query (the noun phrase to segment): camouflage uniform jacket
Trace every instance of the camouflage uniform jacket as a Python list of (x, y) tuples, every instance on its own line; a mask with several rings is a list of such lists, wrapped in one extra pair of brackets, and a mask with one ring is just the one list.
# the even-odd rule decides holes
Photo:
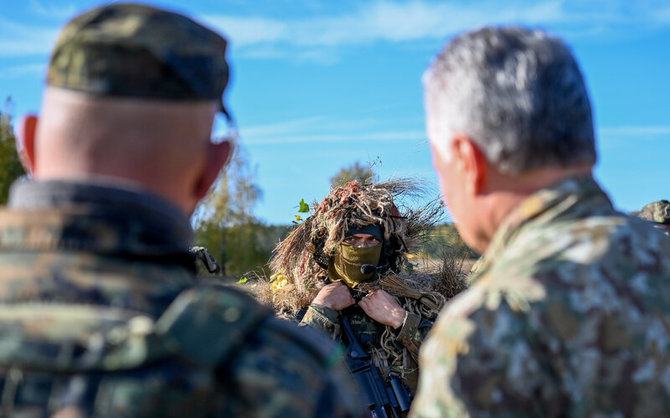
[[(300, 325), (317, 329), (326, 333), (335, 339), (341, 341), (341, 332), (340, 315), (345, 314), (349, 319), (352, 329), (362, 344), (370, 353), (374, 350), (381, 350), (381, 337), (387, 327), (367, 316), (361, 308), (355, 305), (345, 310), (340, 313), (330, 308), (317, 304), (311, 304), (301, 321)], [(412, 312), (407, 312), (403, 324), (398, 330), (393, 330), (394, 334), (391, 339), (393, 347), (397, 353), (401, 354), (403, 358), (399, 359), (402, 366), (389, 365), (390, 370), (402, 376), (405, 383), (413, 394), (416, 389), (418, 374), (418, 352), (423, 340), (434, 323)]]
[(41, 417), (50, 416), (142, 417), (155, 416), (229, 416), (252, 417), (277, 416), (363, 416), (355, 395), (348, 393), (353, 384), (342, 361), (341, 352), (326, 338), (277, 319), (241, 292), (216, 284), (196, 283), (193, 259), (188, 253), (192, 232), (187, 216), (160, 198), (143, 192), (99, 185), (53, 182), (21, 182), (14, 185), (8, 209), (0, 209), (0, 375), (1, 416)]
[(594, 416), (670, 416), (670, 241), (643, 221), (615, 211), (606, 195), (590, 176), (578, 176), (561, 181), (530, 196), (505, 219), (494, 236), (470, 287), (447, 304), (423, 346), (420, 355), (421, 376), (418, 395), (412, 407), (412, 415), (419, 417), (507, 416), (571, 417)]

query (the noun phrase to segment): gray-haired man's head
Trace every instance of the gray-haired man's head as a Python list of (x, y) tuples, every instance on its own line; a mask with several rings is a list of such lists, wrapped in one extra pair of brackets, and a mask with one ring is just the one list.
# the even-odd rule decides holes
[(459, 35), (448, 43), (424, 76), (428, 134), (435, 149), (445, 161), (450, 159), (450, 143), (454, 135), (465, 134), (479, 146), (489, 162), (502, 173), (512, 176), (532, 170), (551, 167), (561, 168), (582, 165), (593, 165), (596, 161), (595, 141), (591, 106), (586, 86), (578, 65), (569, 48), (563, 41), (540, 30), (531, 30), (518, 27), (486, 27)]

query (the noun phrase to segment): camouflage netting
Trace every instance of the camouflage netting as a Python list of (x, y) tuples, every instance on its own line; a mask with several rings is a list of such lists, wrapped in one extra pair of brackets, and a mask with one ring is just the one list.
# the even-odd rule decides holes
[(384, 242), (381, 264), (388, 262), (388, 266), (378, 273), (379, 280), (361, 283), (355, 291), (364, 292), (377, 288), (382, 288), (397, 297), (404, 308), (428, 318), (434, 318), (445, 301), (466, 287), (459, 266), (450, 256), (432, 272), (415, 273), (409, 268), (407, 255), (416, 249), (426, 239), (432, 226), (441, 220), (445, 211), (439, 198), (414, 210), (399, 203), (422, 198), (427, 192), (418, 182), (403, 179), (364, 185), (354, 181), (335, 189), (319, 204), (313, 203), (313, 213), (276, 247), (274, 256), (270, 263), (273, 281), (261, 280), (256, 288), (258, 299), (273, 306), (280, 317), (292, 317), (308, 306), (323, 286), (327, 284), (327, 263), (334, 250), (343, 240), (348, 228), (377, 224), (382, 228)]
[[(321, 288), (327, 284), (327, 266), (335, 248), (344, 240), (346, 231), (351, 227), (361, 227), (372, 224), (380, 225), (383, 233), (383, 250), (379, 265), (389, 264), (377, 274), (377, 279), (361, 283), (352, 291), (357, 299), (372, 290), (380, 288), (393, 295), (404, 309), (429, 320), (435, 319), (446, 301), (465, 288), (465, 275), (461, 271), (463, 256), (446, 250), (441, 262), (432, 269), (422, 269), (420, 273), (408, 260), (408, 256), (426, 239), (433, 226), (442, 219), (444, 209), (439, 198), (416, 209), (401, 204), (413, 199), (419, 200), (426, 192), (419, 183), (409, 180), (398, 180), (361, 186), (357, 181), (335, 189), (319, 204), (313, 203), (313, 213), (276, 247), (270, 266), (273, 273), (271, 280), (260, 280), (255, 288), (257, 296), (261, 301), (273, 306), (278, 316), (288, 319), (296, 319), (300, 311), (308, 307)], [(403, 379), (416, 371), (406, 367), (406, 350), (395, 341), (395, 333), (387, 325), (380, 338), (380, 346), (374, 348), (374, 355), (386, 375), (391, 370), (398, 371)]]

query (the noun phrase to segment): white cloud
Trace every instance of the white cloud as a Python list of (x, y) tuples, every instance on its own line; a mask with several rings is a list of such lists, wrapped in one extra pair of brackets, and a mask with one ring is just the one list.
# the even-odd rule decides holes
[(241, 134), (247, 137), (266, 137), (276, 135), (282, 135), (296, 133), (308, 129), (315, 129), (324, 121), (323, 117), (316, 116), (314, 117), (310, 117), (281, 122), (249, 127), (240, 127)]
[(425, 141), (425, 130), (390, 130), (379, 129), (379, 120), (375, 118), (362, 118), (355, 120), (341, 120), (320, 116), (314, 116), (279, 122), (248, 127), (240, 126), (240, 136), (243, 143), (250, 144), (288, 144), (317, 143), (356, 141), (413, 141), (418, 143)]
[[(621, 24), (670, 23), (670, 9), (657, 7), (635, 8), (620, 2), (595, 3), (593, 7), (574, 2), (555, 0), (529, 4), (521, 0), (498, 2), (492, 0), (463, 3), (432, 2), (425, 0), (397, 1), (381, 0), (368, 3), (338, 15), (307, 16), (296, 19), (276, 19), (256, 16), (248, 17), (213, 15), (208, 16), (204, 19), (230, 36), (233, 46), (246, 51), (243, 55), (247, 57), (268, 58), (296, 56), (296, 52), (309, 47), (314, 57), (323, 58), (325, 53), (315, 54), (316, 47), (331, 50), (335, 47), (370, 44), (376, 42), (407, 42), (430, 39), (443, 39), (460, 31), (488, 24), (514, 23), (535, 26), (558, 26), (574, 36), (602, 33), (613, 26)], [(304, 59), (310, 59), (309, 54), (305, 54)]]
[(664, 148), (670, 139), (670, 126), (655, 125), (653, 126), (631, 126), (609, 127), (602, 127), (597, 130), (598, 138), (598, 148), (603, 151), (608, 150), (608, 151), (626, 149), (631, 146), (642, 149), (649, 149), (652, 143)]
[(658, 10), (653, 16), (654, 19), (656, 23), (665, 24), (670, 24), (670, 6)]
[(46, 73), (46, 63), (39, 63), (35, 64), (18, 65), (12, 67), (4, 68), (0, 73), (0, 78), (6, 79), (24, 76), (29, 76), (40, 75)]
[[(425, 0), (411, 0), (405, 1), (379, 0), (372, 2), (362, 2), (338, 14), (312, 14), (321, 13), (319, 8), (307, 8), (309, 14), (297, 18), (279, 19), (260, 14), (241, 16), (211, 14), (203, 16), (204, 21), (228, 35), (234, 48), (244, 57), (266, 59), (290, 57), (328, 64), (339, 58), (332, 50), (336, 47), (362, 45), (378, 42), (407, 42), (425, 40), (443, 39), (460, 31), (486, 24), (519, 23), (535, 26), (559, 25), (568, 33), (578, 34), (601, 33), (612, 26), (625, 22), (645, 27), (645, 23), (660, 25), (670, 25), (670, 7), (662, 6), (635, 7), (619, 1), (598, 1), (584, 5), (576, 1), (552, 0), (532, 3), (522, 0), (510, 0), (502, 2), (492, 0), (461, 2), (440, 2)], [(47, 54), (56, 37), (58, 28), (21, 24), (0, 18), (0, 56), (17, 56), (35, 54)], [(50, 0), (30, 0), (29, 8), (37, 16), (55, 18), (62, 22), (77, 10), (73, 4), (61, 6)]]
[(242, 46), (261, 43), (284, 41), (289, 38), (289, 32), (287, 23), (280, 21), (267, 18), (255, 17), (207, 16), (204, 20), (209, 24), (219, 29), (224, 33), (230, 36), (236, 46)]
[(58, 28), (52, 27), (29, 26), (10, 21), (6, 19), (0, 18), (0, 57), (40, 55), (48, 56), (58, 34)]
[(551, 1), (530, 6), (521, 4), (506, 4), (491, 2), (468, 5), (433, 3), (422, 1), (411, 1), (402, 3), (387, 1), (380, 1), (367, 4), (346, 14), (330, 17), (308, 17), (300, 19), (282, 20), (255, 17), (209, 16), (204, 19), (229, 35), (236, 46), (242, 46), (279, 42), (301, 46), (326, 46), (363, 44), (378, 41), (400, 42), (432, 38), (442, 38), (461, 30), (495, 22), (522, 22), (533, 25), (567, 21), (573, 18), (564, 9), (561, 1)]
[[(249, 127), (241, 127), (240, 132), (243, 142), (249, 144), (284, 144), (319, 143), (353, 141), (413, 141), (417, 143), (427, 142), (425, 131), (420, 129), (414, 130), (387, 130), (376, 129), (373, 125), (374, 120), (343, 121), (333, 120), (319, 116), (315, 116), (283, 122)], [(670, 126), (657, 125), (653, 126), (636, 126), (604, 127), (597, 130), (599, 138), (631, 140), (629, 138), (667, 140), (667, 136), (670, 135)]]
[(621, 127), (605, 127), (598, 130), (599, 135), (604, 136), (614, 136), (637, 137), (644, 137), (657, 136), (670, 135), (670, 126), (623, 126)]
[(60, 4), (54, 4), (53, 2), (47, 1), (29, 0), (29, 7), (30, 11), (39, 16), (62, 20), (73, 17), (77, 11), (77, 7), (73, 4), (64, 5)]
[(264, 135), (247, 135), (243, 129), (241, 133), (242, 142), (248, 144), (299, 144), (303, 143), (320, 144), (332, 142), (346, 142), (353, 141), (357, 142), (364, 141), (368, 142), (373, 141), (404, 141), (421, 142), (425, 141), (425, 132), (421, 130), (393, 131), (368, 131), (340, 133), (326, 133), (310, 134), (302, 132), (294, 134)]

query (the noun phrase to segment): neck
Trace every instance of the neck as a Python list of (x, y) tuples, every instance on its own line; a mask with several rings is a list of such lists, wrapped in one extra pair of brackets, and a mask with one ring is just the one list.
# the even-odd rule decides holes
[(568, 168), (549, 168), (528, 172), (515, 176), (509, 176), (501, 173), (493, 168), (489, 183), (479, 198), (480, 218), (484, 220), (477, 236), (476, 250), (481, 253), (485, 252), (499, 227), (508, 215), (528, 197), (539, 190), (568, 177), (585, 174), (592, 174), (592, 166), (577, 166)]

